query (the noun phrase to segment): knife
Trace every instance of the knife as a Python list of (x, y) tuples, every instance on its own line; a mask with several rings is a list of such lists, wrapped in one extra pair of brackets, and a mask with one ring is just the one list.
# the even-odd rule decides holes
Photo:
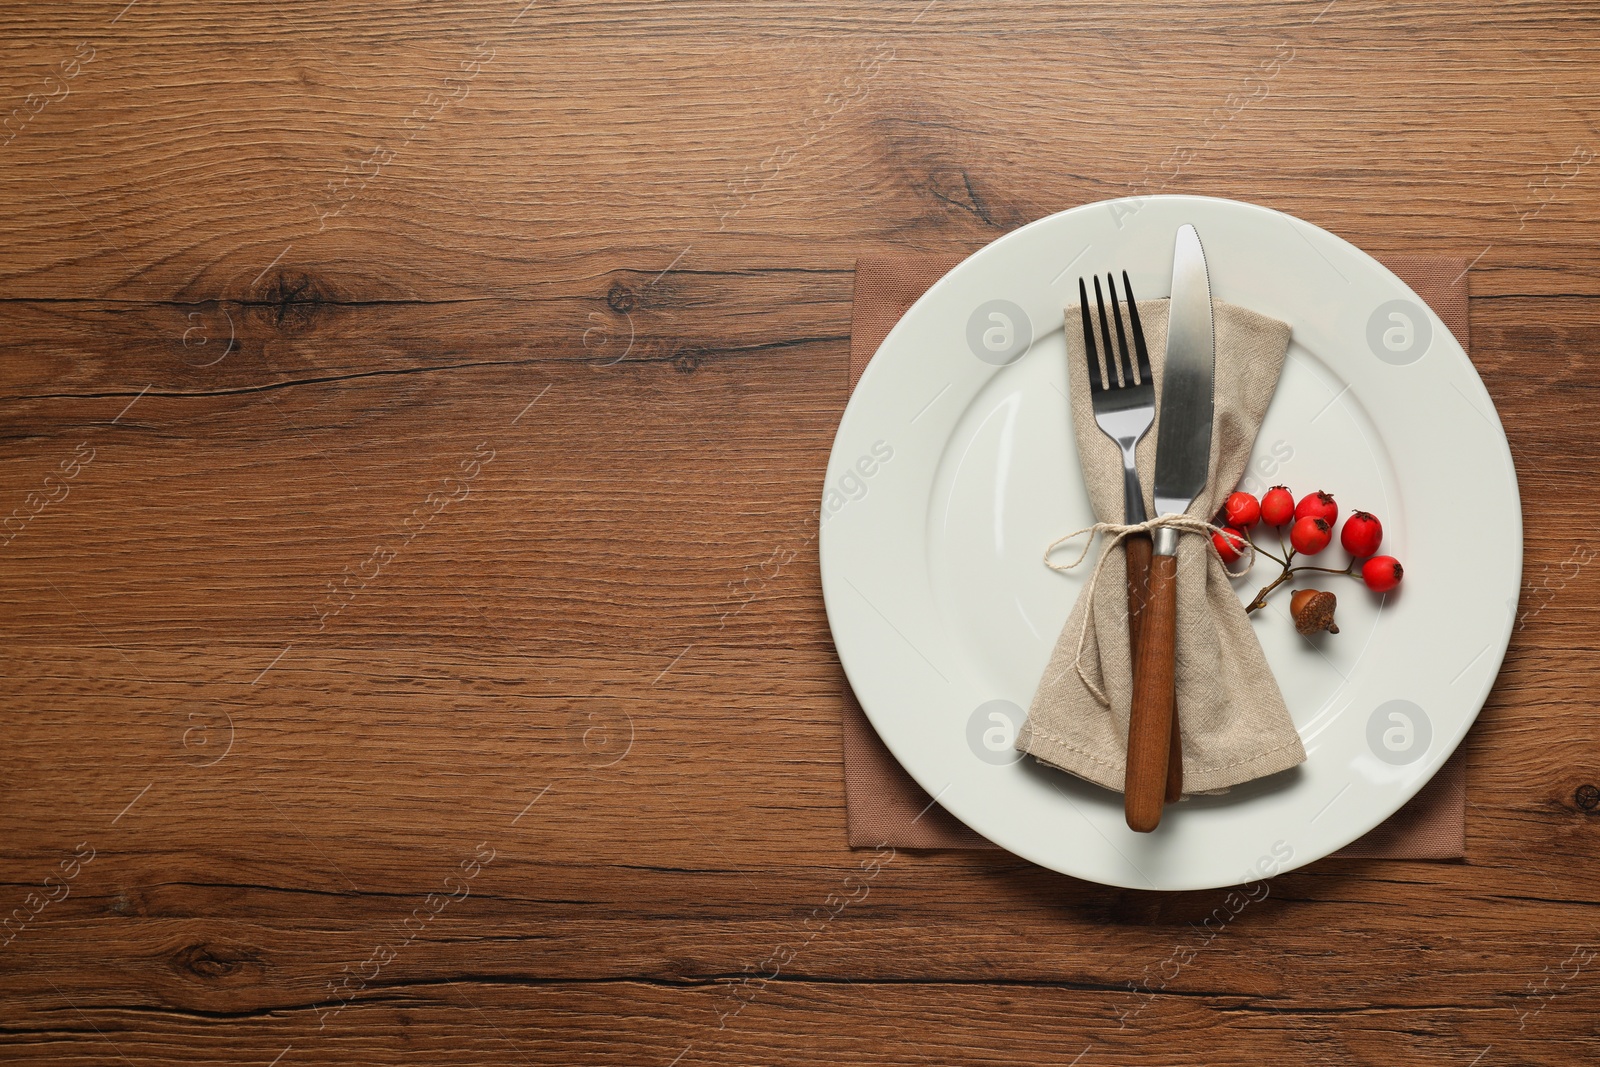
[[(1194, 226), (1185, 223), (1176, 235), (1166, 353), (1158, 416), (1154, 498), (1156, 515), (1182, 515), (1206, 485), (1211, 445), (1214, 398), (1214, 339), (1211, 295), (1204, 253)], [(1132, 830), (1147, 833), (1158, 827), (1167, 788), (1171, 737), (1174, 721), (1174, 670), (1178, 531), (1164, 526), (1154, 530), (1149, 586), (1134, 674), (1125, 784), (1125, 819)]]

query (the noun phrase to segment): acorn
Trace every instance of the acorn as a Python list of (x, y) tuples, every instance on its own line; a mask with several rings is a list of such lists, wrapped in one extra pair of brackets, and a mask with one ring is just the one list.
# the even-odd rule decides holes
[(1308, 636), (1323, 631), (1336, 634), (1340, 631), (1333, 618), (1337, 602), (1336, 596), (1330, 592), (1311, 589), (1302, 589), (1294, 592), (1290, 601), (1290, 611), (1297, 630), (1301, 635)]

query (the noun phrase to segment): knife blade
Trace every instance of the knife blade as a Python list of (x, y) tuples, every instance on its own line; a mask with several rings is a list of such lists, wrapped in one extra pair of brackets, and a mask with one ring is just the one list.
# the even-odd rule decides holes
[[(1205, 486), (1208, 476), (1214, 404), (1214, 328), (1209, 278), (1203, 249), (1194, 226), (1180, 226), (1175, 241), (1168, 333), (1157, 425), (1157, 449), (1153, 497), (1157, 515), (1182, 515)], [(1148, 833), (1158, 827), (1167, 788), (1174, 715), (1174, 678), (1177, 530), (1160, 526), (1154, 531), (1149, 590), (1134, 677), (1125, 784), (1125, 818), (1131, 830)]]

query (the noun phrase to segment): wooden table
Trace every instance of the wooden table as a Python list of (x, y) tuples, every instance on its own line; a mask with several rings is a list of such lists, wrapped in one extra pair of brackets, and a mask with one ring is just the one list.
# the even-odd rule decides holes
[[(1600, 444), (1593, 409), (1600, 383), (1599, 11), (1586, 3), (997, 4), (345, 3), (309, 6), (108, 2), (12, 6), (0, 14), (0, 477), (4, 770), (0, 775), (0, 1049), (8, 1061), (66, 1064), (583, 1064), (1578, 1065), (1600, 1060), (1595, 571), (1589, 522)], [(1147, 191), (1210, 193), (1278, 206), (1381, 254), (1428, 251), (1473, 256), (1473, 357), (1505, 422), (1523, 486), (1527, 557), (1522, 616), (1496, 690), (1471, 736), (1468, 862), (1323, 862), (1285, 876), (1216, 933), (1221, 892), (1162, 895), (1084, 885), (1001, 854), (883, 854), (852, 904), (820, 929), (806, 920), (870, 858), (845, 848), (835, 656), (819, 592), (812, 512), (844, 395), (853, 259), (866, 251), (971, 251), (1020, 224), (1085, 201)]]

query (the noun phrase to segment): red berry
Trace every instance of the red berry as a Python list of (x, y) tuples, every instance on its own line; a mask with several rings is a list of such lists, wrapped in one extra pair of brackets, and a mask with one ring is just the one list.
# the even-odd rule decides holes
[(1268, 524), (1275, 527), (1281, 527), (1289, 523), (1294, 516), (1295, 502), (1292, 493), (1283, 485), (1271, 487), (1262, 497), (1260, 506), (1261, 518)]
[(1370, 513), (1357, 510), (1348, 517), (1341, 531), (1341, 543), (1344, 549), (1354, 557), (1359, 558), (1369, 557), (1376, 553), (1382, 541), (1383, 532), (1381, 522)]
[(1376, 556), (1366, 562), (1362, 567), (1361, 573), (1364, 582), (1375, 592), (1386, 593), (1397, 587), (1403, 577), (1403, 566), (1392, 556)]
[(1238, 560), (1244, 553), (1248, 544), (1245, 533), (1230, 525), (1225, 530), (1213, 533), (1213, 542), (1224, 564), (1230, 564)]
[(1297, 520), (1307, 517), (1320, 518), (1331, 526), (1337, 521), (1338, 508), (1332, 495), (1324, 491), (1319, 490), (1301, 499), (1294, 510), (1294, 516)]
[(1306, 516), (1296, 520), (1290, 531), (1290, 542), (1295, 551), (1307, 555), (1317, 554), (1328, 546), (1332, 539), (1332, 528), (1328, 522), (1318, 517)]
[(1228, 525), (1235, 528), (1244, 529), (1255, 526), (1261, 520), (1261, 505), (1253, 495), (1247, 492), (1237, 491), (1229, 496), (1224, 504), (1224, 511)]

